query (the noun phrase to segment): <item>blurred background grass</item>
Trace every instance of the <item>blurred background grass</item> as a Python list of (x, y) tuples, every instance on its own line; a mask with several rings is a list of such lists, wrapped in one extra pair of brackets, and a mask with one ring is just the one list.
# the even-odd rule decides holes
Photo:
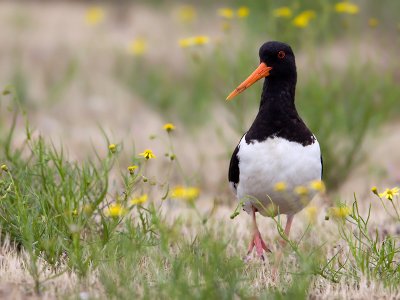
[[(339, 276), (342, 265), (339, 254), (336, 262), (337, 239), (319, 250), (319, 243), (328, 236), (336, 239), (337, 227), (329, 233), (331, 223), (324, 221), (324, 198), (314, 213), (315, 225), (311, 230), (302, 214), (293, 236), (310, 235), (301, 245), (306, 260), (290, 260), (285, 266), (289, 274), (300, 271), (301, 280), (282, 281), (276, 286), (261, 266), (245, 266), (240, 260), (248, 228), (245, 222), (227, 223), (235, 202), (227, 184), (227, 172), (230, 156), (239, 139), (250, 125), (258, 108), (261, 89), (261, 82), (230, 103), (225, 102), (226, 95), (258, 65), (258, 47), (267, 40), (279, 40), (291, 44), (296, 54), (299, 75), (296, 102), (299, 111), (320, 142), (324, 157), (324, 174), (331, 200), (347, 184), (351, 192), (370, 193), (370, 187), (382, 181), (391, 186), (400, 182), (398, 145), (400, 78), (398, 57), (400, 41), (400, 3), (393, 1), (286, 1), (233, 1), (216, 3), (212, 1), (0, 1), (0, 119), (0, 163), (9, 166), (0, 179), (2, 198), (2, 231), (27, 252), (24, 262), (39, 294), (41, 285), (54, 275), (45, 272), (50, 268), (56, 275), (74, 273), (82, 286), (73, 291), (92, 289), (94, 294), (103, 292), (118, 298), (128, 298), (133, 294), (153, 298), (162, 295), (173, 299), (188, 295), (199, 298), (266, 297), (284, 298), (296, 295), (303, 299), (315, 283), (310, 274)], [(172, 201), (161, 201), (149, 184), (158, 180), (161, 193), (177, 184), (199, 187), (201, 198), (195, 203), (181, 205)], [(126, 201), (131, 192), (149, 193), (149, 205), (131, 207), (132, 217), (106, 216), (108, 205)], [(158, 158), (138, 170), (148, 177), (144, 183), (140, 176), (127, 173), (126, 167), (139, 162), (137, 154), (146, 148), (152, 149)], [(30, 123), (32, 139), (25, 141), (27, 129), (24, 117), (16, 119), (13, 139), (7, 139), (15, 111), (13, 97), (17, 98)], [(374, 211), (373, 223), (383, 232), (399, 222), (381, 216), (383, 209)], [(360, 271), (351, 265), (342, 273), (351, 278), (378, 270), (377, 279), (382, 271), (379, 267)], [(177, 129), (170, 134), (174, 146), (161, 128), (165, 122), (173, 122)], [(170, 172), (171, 157), (163, 155), (172, 151), (178, 157), (177, 171)], [(99, 278), (102, 292), (89, 282), (92, 271)], [(356, 257), (369, 253), (355, 243)], [(372, 249), (379, 252), (380, 243), (373, 237)], [(364, 210), (369, 203), (367, 196), (359, 198)], [(399, 278), (390, 276), (390, 284), (397, 287)], [(157, 210), (158, 200), (164, 203), (165, 213)], [(124, 183), (122, 188), (115, 173), (121, 173)], [(116, 154), (108, 149), (110, 143), (116, 143)], [(84, 210), (86, 204), (98, 205), (88, 212)], [(348, 192), (340, 201), (353, 201)], [(323, 254), (309, 255), (315, 247)], [(319, 286), (309, 293), (322, 293)], [(387, 261), (384, 250), (378, 258)], [(277, 235), (269, 226), (268, 236)], [(349, 226), (349, 237), (355, 231)]]
[[(146, 139), (168, 121), (177, 124), (180, 141), (177, 147), (185, 165), (210, 194), (225, 192), (226, 170), (231, 152), (239, 138), (250, 125), (258, 106), (261, 83), (231, 103), (224, 103), (225, 96), (254, 69), (258, 61), (258, 47), (267, 40), (279, 40), (291, 44), (297, 56), (299, 78), (296, 102), (301, 115), (320, 141), (324, 155), (326, 184), (332, 188), (337, 188), (344, 182), (354, 166), (363, 159), (362, 147), (364, 139), (370, 130), (397, 118), (400, 108), (398, 101), (400, 96), (398, 51), (400, 34), (399, 3), (392, 1), (317, 2), (287, 0), (278, 4), (271, 1), (234, 1), (216, 4), (212, 1), (115, 1), (111, 2), (71, 1), (43, 1), (1, 2), (0, 19), (1, 64), (0, 81), (2, 86), (13, 85), (34, 127), (52, 140), (66, 140), (66, 147), (73, 157), (80, 157), (100, 141), (99, 127), (129, 145), (133, 141), (142, 148), (159, 146)], [(7, 104), (1, 103), (3, 125), (7, 122)], [(213, 179), (205, 176), (210, 170), (219, 170)]]

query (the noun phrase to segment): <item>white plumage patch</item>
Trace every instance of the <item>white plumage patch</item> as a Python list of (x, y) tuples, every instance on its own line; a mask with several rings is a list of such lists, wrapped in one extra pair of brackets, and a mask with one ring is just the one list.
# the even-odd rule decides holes
[[(321, 171), (322, 167), (320, 157), (321, 154), (319, 144), (317, 140), (311, 145), (304, 146), (298, 143), (289, 141), (279, 137), (269, 138), (262, 142), (253, 141), (249, 144), (246, 143), (245, 136), (241, 139), (238, 153), (240, 174), (236, 192), (238, 199), (246, 201), (244, 207), (247, 212), (251, 212), (251, 206), (255, 206), (262, 215), (276, 215), (278, 212), (282, 214), (293, 214), (305, 207), (315, 194), (315, 191), (309, 190), (308, 196), (300, 195), (295, 192), (296, 187), (302, 186), (309, 187), (310, 182), (321, 179)], [(275, 185), (279, 182), (284, 182), (286, 186), (286, 191), (275, 191)]]

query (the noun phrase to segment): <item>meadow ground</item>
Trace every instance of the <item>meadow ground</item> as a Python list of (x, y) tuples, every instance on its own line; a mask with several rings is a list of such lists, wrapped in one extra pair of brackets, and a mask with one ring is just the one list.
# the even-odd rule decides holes
[[(395, 14), (400, 5), (389, 1), (383, 5), (370, 1), (342, 4), (287, 1), (285, 9), (264, 1), (248, 3), (235, 2), (224, 5), (205, 2), (201, 5), (177, 3), (147, 2), (91, 5), (85, 2), (20, 2), (5, 1), (0, 3), (0, 164), (2, 168), (0, 178), (0, 298), (81, 298), (197, 298), (278, 298), (351, 298), (355, 299), (398, 298), (400, 277), (399, 252), (400, 217), (398, 191), (392, 188), (400, 184), (399, 119), (400, 77), (397, 54), (400, 40), (399, 20)], [(256, 257), (246, 265), (242, 260), (249, 238), (250, 218), (243, 212), (231, 220), (232, 213), (240, 210), (226, 182), (230, 154), (257, 111), (260, 88), (255, 87), (232, 103), (225, 103), (225, 96), (256, 66), (258, 46), (264, 41), (274, 39), (290, 42), (296, 53), (299, 79), (296, 102), (300, 113), (319, 139), (325, 159), (325, 186), (309, 206), (297, 215), (278, 273), (272, 274), (282, 238), (280, 219), (259, 218), (261, 232), (274, 250), (263, 265)], [(379, 189), (375, 194), (370, 190), (374, 185)], [(172, 122), (175, 128), (163, 126)]]

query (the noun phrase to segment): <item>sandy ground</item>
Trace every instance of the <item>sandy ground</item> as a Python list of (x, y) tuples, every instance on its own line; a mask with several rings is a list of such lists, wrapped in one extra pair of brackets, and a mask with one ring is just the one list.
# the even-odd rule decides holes
[[(107, 55), (118, 47), (125, 47), (129, 41), (138, 36), (146, 36), (150, 41), (156, 41), (166, 48), (174, 46), (177, 39), (187, 34), (187, 29), (178, 26), (173, 20), (174, 9), (166, 13), (155, 12), (146, 7), (136, 6), (118, 10), (107, 16), (113, 20), (100, 25), (107, 28), (107, 35), (84, 24), (85, 5), (63, 3), (39, 5), (25, 3), (20, 5), (10, 2), (0, 2), (0, 88), (6, 85), (17, 64), (30, 75), (27, 83), (29, 92), (29, 119), (36, 132), (57, 143), (62, 142), (72, 159), (82, 159), (91, 154), (92, 147), (104, 154), (107, 148), (98, 125), (105, 130), (114, 143), (124, 142), (126, 160), (134, 144), (138, 150), (151, 147), (161, 157), (166, 150), (162, 139), (148, 140), (151, 134), (162, 135), (161, 125), (170, 120), (155, 112), (139, 97), (127, 92), (122, 86), (111, 78), (112, 58)], [(219, 127), (233, 148), (239, 137), (230, 128), (226, 110), (217, 107), (213, 112), (218, 123), (210, 122), (196, 133), (187, 131), (182, 123), (175, 122), (178, 128), (175, 134), (177, 154), (189, 174), (196, 174), (205, 190), (199, 203), (203, 210), (210, 210), (211, 203), (207, 200), (219, 195), (226, 199), (232, 198), (225, 182), (229, 161), (226, 157), (226, 145), (222, 144), (215, 128)], [(338, 193), (350, 204), (355, 192), (363, 204), (364, 211), (370, 202), (377, 207), (375, 198), (370, 193), (370, 186), (375, 185), (389, 187), (400, 184), (400, 151), (395, 151), (400, 137), (399, 124), (392, 124), (368, 137), (364, 147), (366, 154), (363, 164), (354, 170)], [(0, 299), (35, 299), (31, 287), (31, 279), (24, 266), (21, 257), (17, 256), (11, 246), (5, 243), (0, 250)], [(72, 83), (57, 102), (44, 103), (49, 79), (59, 76), (57, 70), (66, 70), (68, 61), (75, 53), (79, 53), (80, 75), (85, 81)], [(388, 297), (381, 287), (367, 286), (366, 282), (361, 282), (362, 288), (356, 291), (344, 286), (327, 286), (319, 296), (360, 299)], [(74, 290), (76, 276), (65, 274), (47, 283), (44, 298), (53, 298), (56, 290), (60, 293)], [(339, 68), (347, 62), (343, 57), (343, 47), (333, 46), (325, 51), (326, 61), (339, 62), (334, 65)], [(247, 240), (249, 218), (242, 213), (232, 224), (237, 227), (237, 237)], [(372, 47), (365, 47), (368, 51), (364, 58), (377, 64), (386, 64), (388, 60)], [(182, 62), (178, 51), (168, 57), (168, 66), (179, 70)], [(233, 207), (220, 206), (214, 217), (228, 220)], [(275, 236), (271, 220), (260, 220), (262, 230), (269, 236)], [(319, 222), (323, 223), (327, 201), (315, 200), (315, 204), (320, 208), (318, 216)], [(197, 33), (210, 32), (217, 23), (211, 22), (203, 27), (195, 25), (191, 30)], [(156, 49), (150, 49), (149, 55), (154, 63), (166, 58)], [(19, 120), (18, 141), (23, 139), (23, 120)], [(305, 57), (298, 54), (299, 68), (309, 63)], [(171, 30), (168, 35), (157, 29), (167, 25)], [(98, 284), (94, 284), (90, 294), (97, 295)], [(293, 231), (294, 238), (300, 234), (301, 227)], [(299, 223), (306, 217), (302, 212), (297, 218)], [(21, 51), (21, 60), (16, 61), (16, 51)], [(0, 103), (0, 110), (7, 110), (5, 103)], [(176, 213), (187, 213), (183, 207)], [(210, 146), (218, 150), (210, 153)], [(96, 282), (95, 273), (91, 280)], [(384, 214), (378, 209), (378, 214)]]

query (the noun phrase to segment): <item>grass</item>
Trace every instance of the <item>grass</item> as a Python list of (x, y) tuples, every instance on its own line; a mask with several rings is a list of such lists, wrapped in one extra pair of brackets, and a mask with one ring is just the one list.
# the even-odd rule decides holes
[[(255, 261), (249, 265), (243, 263), (241, 256), (243, 248), (234, 229), (227, 229), (228, 215), (224, 221), (214, 217), (210, 211), (200, 210), (193, 200), (187, 199), (183, 215), (172, 217), (174, 197), (173, 187), (163, 196), (157, 196), (156, 190), (165, 192), (165, 184), (169, 179), (154, 178), (152, 183), (147, 180), (146, 161), (136, 156), (134, 162), (140, 167), (132, 174), (119, 165), (120, 145), (102, 155), (95, 153), (95, 159), (79, 163), (68, 161), (63, 150), (50, 145), (41, 137), (33, 138), (31, 133), (20, 147), (12, 146), (16, 115), (6, 139), (2, 141), (2, 158), (0, 224), (2, 234), (14, 244), (24, 259), (25, 267), (32, 280), (31, 288), (38, 294), (46, 293), (47, 282), (66, 273), (77, 275), (80, 291), (90, 290), (89, 281), (95, 281), (105, 297), (123, 299), (132, 297), (180, 299), (184, 297), (222, 299), (257, 297), (283, 299), (294, 297), (303, 298), (316, 292), (316, 279), (324, 280), (324, 284), (338, 284), (343, 281), (356, 283), (365, 278), (396, 293), (400, 278), (397, 261), (400, 249), (396, 237), (390, 234), (383, 236), (371, 230), (368, 223), (373, 212), (371, 208), (365, 216), (359, 212), (357, 199), (353, 202), (353, 209), (333, 209), (329, 214), (331, 230), (337, 232), (330, 238), (323, 237), (326, 233), (320, 231), (311, 218), (305, 223), (300, 237), (290, 241), (284, 234), (280, 218), (276, 219), (275, 235), (280, 235), (289, 242), (284, 254), (287, 258), (280, 267), (280, 275), (274, 280), (270, 272), (276, 258), (274, 254), (269, 256), (268, 267)], [(144, 189), (152, 196), (146, 203), (132, 205), (130, 199)], [(398, 215), (385, 216), (387, 222), (399, 223)], [(170, 162), (175, 172), (180, 158), (176, 158)], [(396, 196), (391, 203), (399, 210), (399, 200)], [(118, 205), (122, 208), (113, 214), (109, 208)], [(268, 279), (263, 284), (259, 277), (263, 272)], [(380, 198), (384, 206), (389, 204), (382, 194)], [(342, 246), (337, 251), (333, 246), (337, 243)], [(262, 287), (256, 287), (253, 282), (262, 283)], [(105, 140), (105, 150), (109, 143)]]
[[(212, 109), (221, 106), (230, 113), (229, 124), (239, 137), (249, 128), (249, 120), (253, 118), (260, 98), (260, 88), (254, 87), (246, 91), (242, 98), (230, 103), (222, 103), (229, 92), (251, 72), (257, 63), (257, 50), (267, 34), (270, 40), (276, 39), (287, 42), (292, 45), (296, 53), (307, 52), (306, 67), (299, 69), (299, 81), (296, 100), (301, 115), (317, 137), (323, 149), (326, 171), (324, 179), (329, 188), (337, 188), (345, 181), (349, 173), (363, 158), (362, 147), (367, 131), (393, 119), (399, 113), (396, 102), (400, 95), (396, 77), (397, 64), (382, 66), (365, 62), (360, 53), (361, 49), (354, 42), (354, 48), (342, 53), (345, 66), (341, 70), (331, 63), (317, 62), (323, 57), (316, 47), (322, 43), (331, 46), (330, 40), (338, 42), (338, 35), (347, 33), (353, 37), (357, 25), (352, 23), (368, 22), (364, 16), (355, 16), (341, 15), (335, 12), (332, 5), (327, 3), (311, 5), (311, 2), (301, 7), (297, 7), (297, 11), (313, 8), (318, 16), (314, 22), (304, 29), (295, 28), (291, 23), (273, 16), (271, 4), (252, 8), (256, 12), (247, 20), (229, 20), (234, 29), (246, 37), (245, 42), (236, 47), (236, 32), (219, 31), (216, 38), (217, 42), (208, 47), (199, 45), (191, 48), (177, 49), (176, 45), (172, 47), (171, 52), (180, 52), (180, 69), (173, 71), (166, 60), (156, 63), (147, 60), (145, 56), (135, 60), (126, 60), (126, 55), (118, 55), (114, 69), (114, 73), (124, 87), (138, 95), (162, 114), (176, 118), (177, 115), (187, 126), (197, 128), (214, 117)], [(350, 22), (348, 30), (343, 32), (344, 25), (337, 25), (343, 18)], [(262, 30), (253, 23), (264, 24), (260, 20), (268, 15), (266, 27)], [(375, 35), (374, 29), (364, 26), (365, 36)], [(375, 17), (391, 15), (390, 11), (384, 9)], [(395, 57), (390, 49), (384, 53), (388, 57)], [(227, 147), (232, 148), (231, 143)]]
[[(33, 105), (29, 71), (14, 57), (9, 85), (1, 96), (0, 147), (0, 226), (2, 249), (9, 249), (10, 257), (18, 257), (25, 276), (23, 281), (27, 291), (45, 297), (84, 298), (86, 294), (93, 298), (159, 298), (230, 299), (234, 298), (301, 299), (312, 297), (347, 297), (397, 295), (400, 278), (398, 234), (391, 229), (399, 224), (399, 199), (396, 195), (392, 202), (377, 192), (375, 201), (369, 206), (367, 197), (342, 203), (343, 199), (326, 211), (324, 201), (318, 200), (316, 213), (307, 209), (296, 218), (296, 228), (289, 240), (284, 234), (279, 217), (261, 232), (269, 237), (274, 251), (264, 265), (256, 259), (246, 265), (242, 260), (248, 237), (248, 224), (244, 221), (230, 220), (231, 208), (221, 204), (217, 192), (201, 190), (201, 197), (173, 188), (177, 182), (186, 182), (185, 188), (196, 182), (186, 169), (191, 162), (182, 160), (175, 146), (179, 133), (155, 133), (165, 140), (163, 152), (169, 155), (163, 158), (160, 150), (154, 160), (146, 160), (133, 149), (121, 143), (110, 149), (110, 141), (104, 133), (103, 147), (94, 146), (89, 158), (76, 161), (69, 158), (67, 145), (54, 145), (49, 138), (32, 130), (24, 110), (40, 110), (40, 105)], [(360, 38), (368, 39), (380, 32), (393, 34), (393, 14), (399, 6), (393, 2), (378, 7), (368, 2), (357, 16), (337, 15), (330, 4), (307, 1), (301, 4), (291, 1), (287, 3), (296, 14), (306, 9), (315, 9), (318, 17), (305, 29), (294, 28), (290, 22), (272, 16), (272, 2), (250, 2), (251, 18), (230, 20), (231, 31), (213, 31), (212, 44), (181, 49), (172, 41), (158, 60), (147, 53), (133, 58), (124, 53), (121, 45), (112, 50), (115, 57), (109, 63), (113, 82), (133, 96), (139, 96), (162, 117), (179, 121), (187, 132), (194, 134), (213, 118), (223, 118), (213, 112), (221, 108), (228, 115), (230, 128), (239, 136), (247, 129), (258, 104), (259, 88), (249, 89), (238, 101), (227, 104), (222, 101), (236, 85), (249, 74), (257, 63), (257, 47), (267, 38), (287, 41), (294, 47), (299, 59), (299, 78), (296, 101), (300, 114), (318, 138), (324, 155), (325, 179), (331, 193), (322, 197), (334, 197), (334, 191), (347, 180), (348, 175), (363, 158), (362, 148), (365, 137), (386, 122), (393, 120), (399, 112), (397, 102), (400, 96), (394, 54), (389, 50), (385, 53), (391, 63), (383, 66), (361, 59), (357, 47), (345, 54), (348, 59), (342, 68), (332, 63), (318, 63), (313, 58), (325, 56), (315, 50), (329, 48), (341, 39), (354, 46), (359, 42), (356, 35), (372, 15), (382, 20), (382, 27), (366, 29)], [(55, 105), (67, 95), (70, 88), (79, 84), (89, 93), (94, 87), (83, 70), (84, 63), (75, 52), (66, 57), (57, 77), (52, 71), (44, 74), (46, 103)], [(272, 272), (281, 250), (278, 241), (283, 239), (288, 242), (276, 277)], [(222, 20), (210, 17), (211, 7), (199, 7), (199, 23), (204, 22), (202, 11), (216, 27)], [(0, 271), (7, 275), (14, 270), (9, 259), (0, 265)], [(176, 68), (170, 69), (169, 54), (179, 52)], [(55, 287), (57, 281), (73, 282), (72, 287), (64, 290)], [(219, 144), (229, 154), (236, 140)], [(25, 136), (21, 139), (21, 123), (25, 123)], [(218, 134), (227, 141), (223, 128)], [(127, 170), (128, 165), (136, 165), (137, 169)], [(144, 195), (148, 196), (141, 202), (136, 200)], [(177, 24), (179, 31), (187, 25)]]
[[(306, 28), (296, 28), (290, 20), (274, 16), (272, 3), (253, 2), (250, 6), (251, 18), (223, 20), (216, 15), (210, 19), (218, 29), (210, 35), (211, 44), (180, 49), (176, 40), (170, 41), (160, 53), (161, 59), (155, 60), (151, 53), (145, 52), (135, 56), (127, 55), (126, 50), (122, 45), (112, 49), (114, 56), (110, 63), (111, 76), (121, 88), (140, 98), (166, 119), (177, 119), (192, 131), (216, 117), (212, 110), (220, 107), (230, 115), (229, 124), (239, 137), (246, 131), (258, 105), (260, 89), (254, 86), (233, 103), (224, 103), (225, 96), (251, 72), (257, 61), (257, 47), (267, 39), (279, 39), (292, 45), (298, 57), (306, 52), (306, 67), (299, 68), (299, 82), (296, 101), (301, 114), (318, 139), (323, 148), (325, 167), (325, 181), (329, 188), (339, 188), (350, 172), (364, 158), (361, 150), (366, 131), (392, 119), (399, 112), (395, 101), (400, 95), (396, 77), (398, 67), (395, 62), (383, 66), (367, 62), (359, 53), (363, 51), (358, 44), (361, 38), (355, 38), (356, 32), (362, 29), (362, 37), (367, 41), (375, 39), (385, 45), (388, 40), (377, 35), (392, 35), (396, 25), (392, 14), (399, 5), (391, 2), (379, 9), (371, 3), (360, 8), (360, 13), (356, 15), (337, 14), (332, 3), (316, 3), (307, 1), (301, 5), (290, 2), (286, 3), (294, 15), (311, 8), (317, 15)], [(54, 105), (64, 97), (69, 98), (68, 90), (78, 83), (85, 90), (94, 92), (81, 65), (87, 65), (77, 54), (70, 54), (59, 66), (59, 73), (44, 72), (43, 77), (48, 87), (44, 96), (48, 105)], [(21, 102), (29, 109), (39, 109), (33, 104), (38, 101), (31, 98), (29, 76), (21, 63), (24, 53), (20, 50), (13, 52), (14, 72), (10, 81), (15, 86)], [(342, 55), (347, 64), (339, 73), (334, 64), (318, 62), (323, 56), (317, 49), (327, 49), (342, 39), (352, 40), (351, 47), (344, 49)], [(193, 7), (199, 19), (189, 24), (177, 22), (175, 30), (193, 36), (192, 30), (184, 30), (189, 25), (195, 25), (204, 21), (202, 13), (211, 11), (207, 6)], [(367, 27), (369, 16), (394, 22), (383, 21), (377, 28)], [(395, 61), (396, 54), (387, 46), (383, 55), (390, 61)], [(235, 141), (225, 145), (228, 160)], [(229, 24), (230, 30), (221, 29), (220, 23)], [(149, 51), (156, 46), (146, 40)], [(169, 53), (176, 58), (176, 62), (169, 62)], [(238, 1), (231, 9), (241, 6)], [(110, 17), (115, 13), (110, 7)], [(156, 5), (155, 10), (164, 8)]]
[[(398, 113), (396, 103), (400, 96), (400, 91), (390, 72), (382, 76), (380, 70), (354, 62), (339, 74), (329, 66), (324, 66), (305, 79), (300, 80), (296, 99), (300, 114), (317, 137), (322, 146), (325, 168), (324, 180), (330, 188), (337, 188), (344, 182), (349, 173), (363, 157), (362, 148), (365, 136), (370, 128), (374, 128), (394, 118)], [(142, 94), (143, 98), (162, 111), (171, 111), (181, 114), (184, 122), (196, 126), (208, 119), (210, 108), (214, 107), (226, 97), (219, 85), (220, 81), (231, 82), (232, 89), (240, 79), (232, 80), (229, 62), (218, 53), (200, 62), (195, 62), (189, 71), (174, 79), (155, 68), (148, 67), (144, 77), (141, 67), (127, 64), (122, 68), (123, 72), (130, 72), (125, 74), (127, 86)], [(259, 101), (259, 89), (254, 88), (246, 92), (245, 99), (239, 99), (235, 102), (225, 104), (230, 111), (232, 118), (230, 124), (237, 132), (238, 137), (242, 135), (249, 126), (247, 119), (255, 115), (254, 109)], [(245, 66), (253, 65), (251, 56), (244, 58), (244, 54), (239, 54), (243, 59), (235, 63), (240, 70), (249, 69)], [(208, 70), (216, 65), (221, 66), (220, 71), (224, 77), (218, 72), (209, 74)], [(242, 72), (243, 78), (252, 71), (250, 69)], [(178, 88), (182, 86), (189, 87), (188, 89)], [(216, 51), (225, 52), (221, 49)], [(371, 75), (365, 77), (366, 73)]]

